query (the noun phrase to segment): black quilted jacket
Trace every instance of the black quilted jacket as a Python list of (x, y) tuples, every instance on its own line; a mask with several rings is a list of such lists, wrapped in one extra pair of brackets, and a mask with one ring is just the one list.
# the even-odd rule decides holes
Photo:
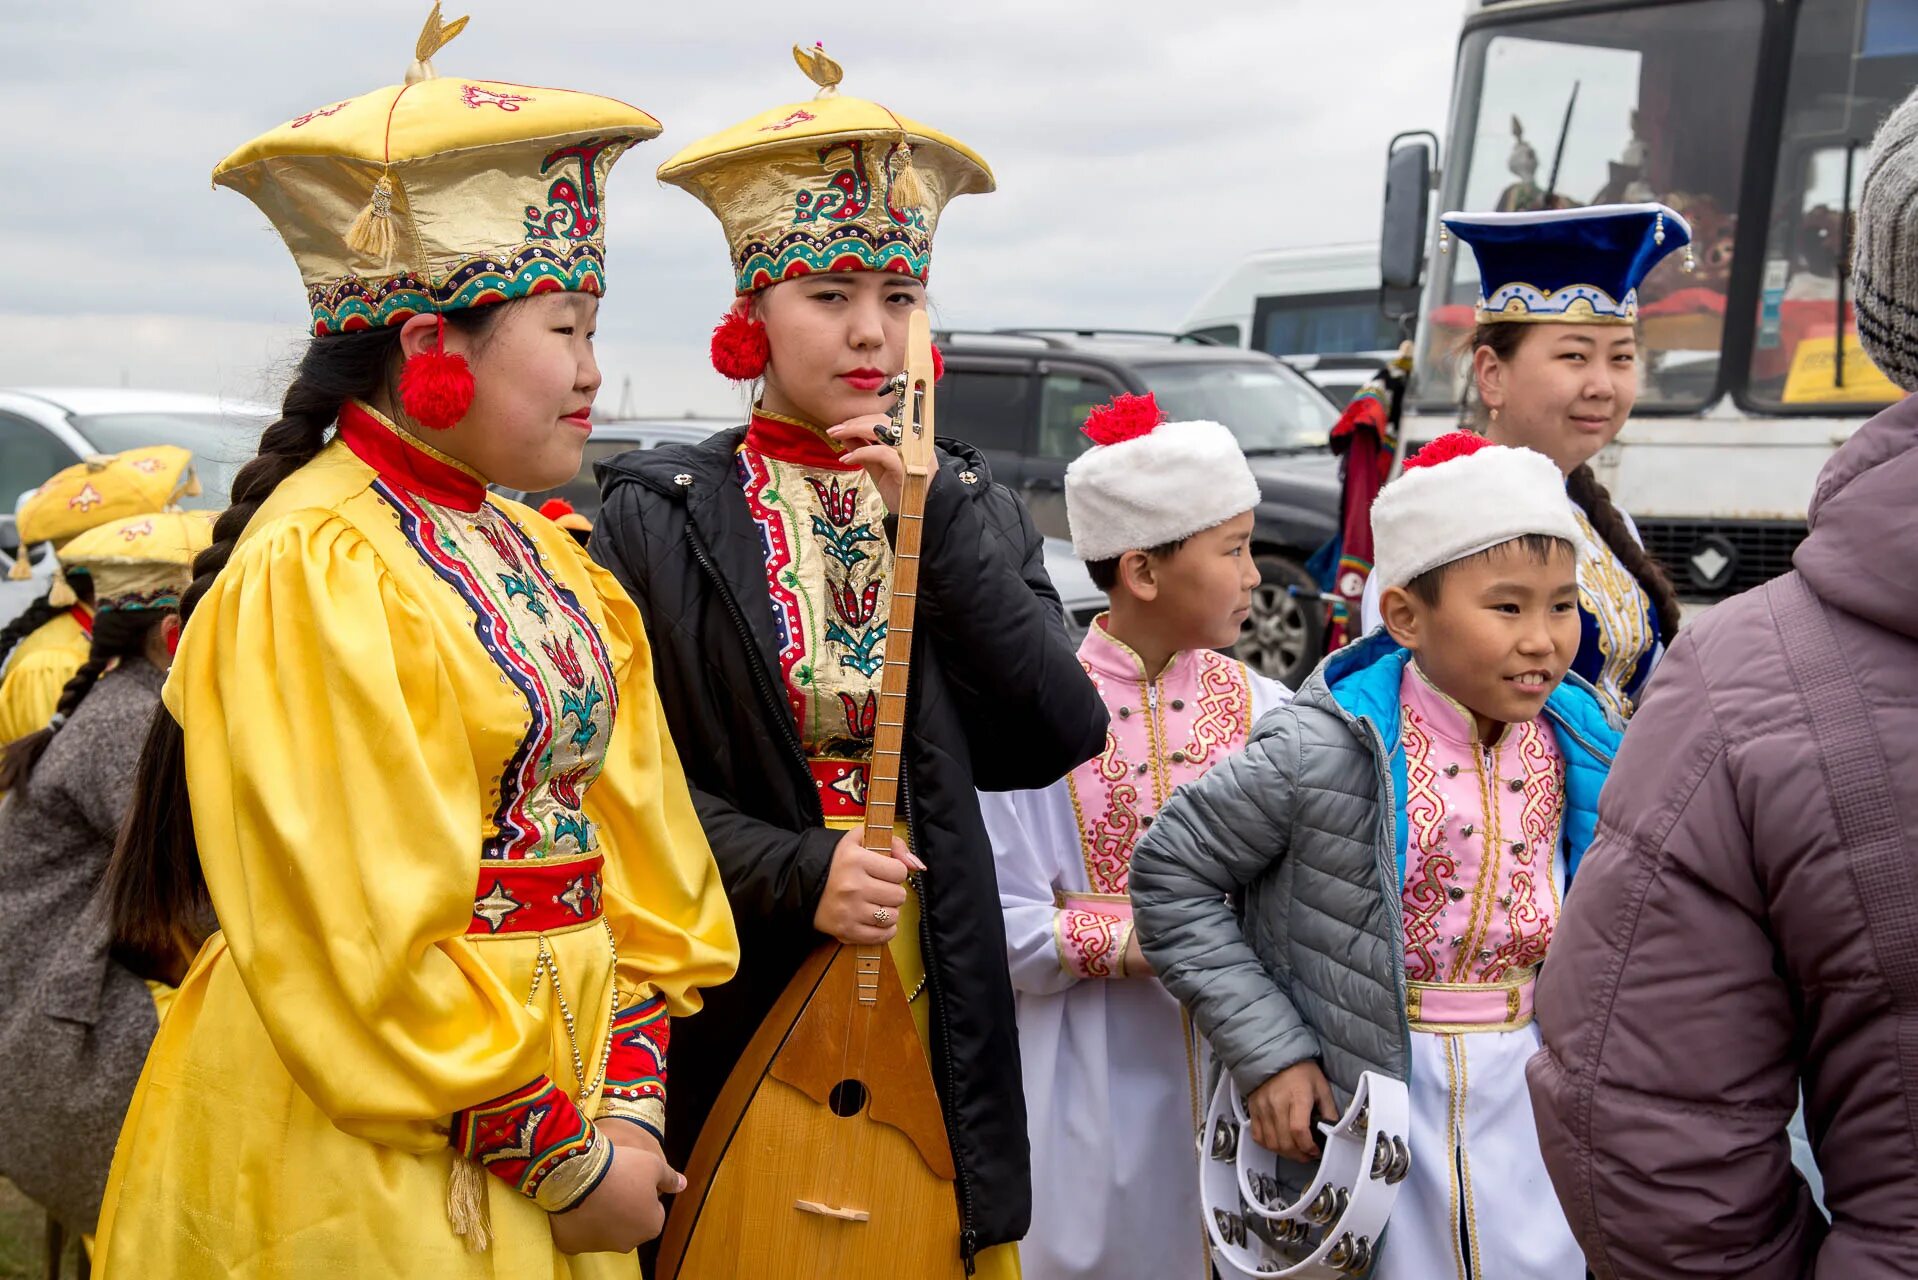
[[(1030, 1172), (1014, 1009), (991, 849), (974, 791), (1048, 786), (1102, 747), (1107, 715), (1065, 635), (1061, 606), (1043, 568), (1042, 542), (1021, 502), (990, 480), (983, 458), (967, 444), (941, 440), (940, 464), (928, 494), (906, 751), (906, 813), (915, 850), (928, 867), (920, 887), (933, 1033), (932, 1063), (956, 1160), (963, 1252), (1021, 1239), (1030, 1221)], [(743, 427), (693, 445), (635, 450), (597, 468), (604, 501), (591, 548), (633, 594), (648, 627), (661, 700), (738, 921), (744, 955), (735, 981), (706, 995), (705, 1011), (674, 1026), (669, 1053), (667, 1153), (682, 1169), (702, 1120), (763, 1017), (820, 936), (810, 924), (839, 834), (825, 828), (788, 703), (780, 687), (761, 537), (748, 512), (734, 465)]]

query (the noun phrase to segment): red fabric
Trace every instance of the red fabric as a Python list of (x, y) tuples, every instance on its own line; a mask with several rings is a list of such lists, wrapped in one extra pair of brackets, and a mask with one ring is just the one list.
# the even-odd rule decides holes
[(90, 637), (93, 633), (94, 621), (94, 615), (91, 608), (83, 604), (72, 605), (71, 614), (84, 633)]
[(1119, 394), (1109, 404), (1093, 409), (1082, 428), (1083, 433), (1097, 445), (1106, 446), (1137, 438), (1149, 433), (1165, 421), (1165, 415), (1151, 393), (1141, 395)]
[(481, 1162), (490, 1174), (500, 1177), (529, 1198), (535, 1195), (544, 1179), (563, 1162), (589, 1152), (595, 1132), (575, 1103), (547, 1077), (542, 1076), (523, 1087), (484, 1104), (454, 1114), (452, 1143), (461, 1155)]
[(1373, 567), (1374, 547), (1370, 516), (1372, 505), (1392, 466), (1397, 439), (1390, 408), (1395, 394), (1396, 377), (1389, 371), (1363, 388), (1350, 402), (1331, 432), (1331, 448), (1342, 456), (1340, 559), (1333, 569), (1329, 601), (1327, 639), (1328, 653), (1359, 637), (1364, 585)]
[(753, 381), (764, 373), (770, 357), (770, 348), (764, 324), (736, 310), (729, 310), (713, 331), (710, 346), (710, 358), (713, 366), (722, 376), (734, 381)]
[(629, 1101), (658, 1097), (663, 1103), (665, 1095), (667, 1053), (671, 1029), (665, 997), (660, 995), (620, 1011), (613, 1020), (610, 1033), (612, 1040), (605, 1081), (605, 1094)]
[(601, 917), (603, 858), (597, 854), (585, 859), (552, 862), (544, 859), (483, 859), (467, 934), (486, 936), (545, 932), (570, 927)]
[(839, 448), (819, 429), (791, 420), (755, 412), (750, 421), (743, 447), (770, 458), (803, 466), (819, 467), (848, 472), (861, 471), (860, 465), (846, 463)]
[(396, 429), (383, 423), (351, 401), (341, 411), (339, 422), (341, 439), (352, 452), (387, 481), (397, 487), (432, 502), (464, 511), (477, 511), (484, 504), (485, 484), (478, 478), (425, 452)]

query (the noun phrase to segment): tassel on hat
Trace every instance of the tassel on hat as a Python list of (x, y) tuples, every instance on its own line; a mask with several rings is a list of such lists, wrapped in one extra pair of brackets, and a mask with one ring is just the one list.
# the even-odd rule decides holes
[(47, 599), (48, 606), (55, 609), (70, 609), (78, 603), (78, 597), (67, 578), (66, 574), (56, 561), (54, 568), (54, 575)]
[(919, 174), (912, 161), (913, 147), (903, 130), (898, 143), (899, 165), (892, 186), (892, 207), (903, 210), (909, 209), (922, 210), (931, 205), (930, 197)]
[[(383, 269), (390, 264), (395, 238), (392, 214), (393, 185), (390, 172), (382, 172), (372, 189), (368, 203), (360, 212), (348, 230), (345, 241), (350, 249), (379, 261)], [(409, 86), (438, 77), (430, 59), (466, 27), (470, 17), (463, 16), (450, 22), (442, 22), (440, 5), (436, 0), (416, 44), (416, 57), (409, 67), (404, 82)]]
[(28, 547), (23, 543), (18, 549), (12, 565), (7, 575), (8, 579), (14, 581), (25, 581), (31, 578), (33, 572)]

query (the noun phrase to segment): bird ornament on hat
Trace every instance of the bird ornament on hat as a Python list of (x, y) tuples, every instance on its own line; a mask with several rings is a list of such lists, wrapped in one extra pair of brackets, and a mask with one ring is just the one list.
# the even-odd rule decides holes
[[(823, 272), (880, 271), (927, 279), (933, 235), (945, 207), (958, 194), (992, 192), (996, 182), (985, 161), (962, 142), (876, 103), (839, 94), (844, 68), (817, 45), (793, 48), (794, 60), (818, 89), (812, 100), (777, 106), (684, 148), (659, 168), (658, 178), (693, 193), (719, 218), (729, 247), (736, 294), (743, 299), (777, 283)], [(748, 382), (763, 373), (770, 354), (763, 325), (736, 305), (715, 329), (711, 350), (714, 367), (729, 379)]]
[(446, 23), (434, 4), (403, 82), (315, 108), (240, 147), (215, 168), (213, 182), (245, 194), (266, 215), (291, 251), (306, 284), (314, 337), (400, 325), (418, 315), (442, 316), (436, 349), (413, 356), (402, 370), (400, 392), (406, 413), (427, 428), (449, 428), (462, 419), (474, 396), (472, 374), (462, 356), (444, 351), (445, 314), (556, 290), (602, 295), (605, 289), (606, 187), (613, 163), (633, 145), (659, 135), (657, 119), (623, 102), (593, 94), (438, 74), (432, 60), (468, 24), (465, 16)]
[(1094, 444), (1066, 467), (1065, 490), (1068, 522), (1075, 553), (1087, 562), (1114, 559), (1128, 550), (1160, 547), (1224, 523), (1258, 506), (1261, 492), (1234, 434), (1224, 425), (1208, 421), (1168, 422), (1153, 395), (1122, 395), (1090, 413), (1082, 430)]

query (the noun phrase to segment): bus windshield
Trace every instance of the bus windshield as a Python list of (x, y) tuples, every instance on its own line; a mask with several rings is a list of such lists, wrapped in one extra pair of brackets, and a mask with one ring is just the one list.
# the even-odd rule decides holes
[[(1694, 227), (1696, 268), (1688, 275), (1676, 253), (1654, 269), (1640, 291), (1641, 410), (1696, 410), (1716, 395), (1747, 133), (1764, 11), (1763, 0), (1697, 0), (1480, 27), (1463, 41), (1442, 198), (1447, 209), (1514, 211), (1657, 200), (1678, 209)], [(1458, 247), (1432, 260), (1413, 397), (1428, 409), (1462, 403), (1478, 281), (1471, 251)]]
[(1806, 0), (1797, 15), (1751, 361), (1749, 395), (1761, 406), (1794, 409), (1848, 406), (1860, 411), (1898, 399), (1903, 393), (1868, 362), (1858, 345), (1848, 230), (1854, 223), (1872, 137), (1879, 125), (1918, 81), (1918, 7), (1907, 0)]

